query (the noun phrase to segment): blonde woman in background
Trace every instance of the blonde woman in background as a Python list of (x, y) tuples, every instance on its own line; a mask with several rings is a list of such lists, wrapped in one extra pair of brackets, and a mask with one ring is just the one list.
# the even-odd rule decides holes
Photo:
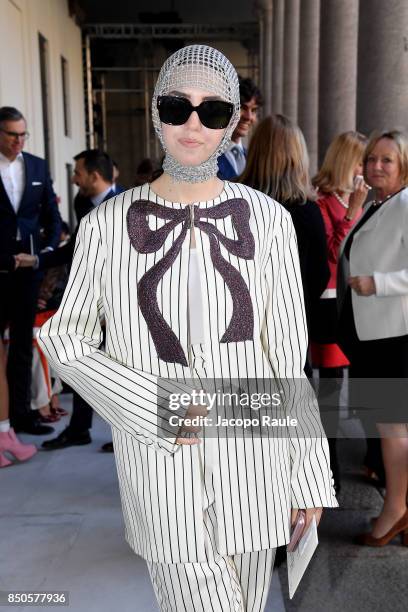
[[(319, 369), (321, 406), (325, 402), (331, 410), (326, 414), (322, 411), (323, 420), (331, 431), (337, 430), (339, 416), (338, 407), (339, 397), (344, 367), (348, 366), (349, 362), (337, 343), (338, 319), (336, 301), (336, 280), (338, 255), (340, 244), (362, 214), (362, 208), (367, 196), (368, 188), (363, 178), (363, 155), (367, 138), (358, 132), (348, 131), (335, 137), (327, 151), (320, 169), (312, 181), (318, 193), (317, 205), (320, 209), (325, 226), (328, 250), (328, 262), (330, 269), (330, 278), (319, 300), (312, 323), (311, 336), (312, 340), (311, 349), (313, 366)], [(337, 491), (340, 491), (340, 473), (337, 459), (336, 444), (336, 437), (330, 437), (329, 442), (332, 466)], [(376, 472), (380, 472), (381, 462), (375, 462)], [(375, 463), (366, 456), (365, 463)], [(373, 449), (373, 456), (378, 456), (378, 450)]]
[(362, 217), (342, 244), (339, 262), (339, 274), (340, 342), (350, 360), (351, 398), (357, 398), (356, 405), (361, 406), (369, 425), (376, 428), (380, 437), (385, 473), (386, 492), (382, 511), (375, 521), (371, 533), (363, 533), (355, 540), (361, 545), (384, 546), (399, 534), (404, 545), (408, 547), (408, 512), (407, 503), (408, 481), (408, 420), (406, 382), (408, 378), (408, 163), (408, 137), (398, 130), (373, 134), (364, 155), (364, 169), (366, 180), (375, 192)]

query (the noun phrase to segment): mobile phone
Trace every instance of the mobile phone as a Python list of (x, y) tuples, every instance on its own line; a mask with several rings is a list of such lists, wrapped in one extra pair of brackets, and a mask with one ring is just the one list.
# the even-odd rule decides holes
[(287, 552), (294, 552), (300, 540), (303, 533), (306, 522), (306, 512), (303, 510), (299, 510), (297, 514), (296, 520), (292, 530), (290, 542), (287, 546)]
[(363, 175), (356, 175), (353, 180), (353, 185), (355, 189), (357, 181), (359, 181), (363, 179), (364, 179)]

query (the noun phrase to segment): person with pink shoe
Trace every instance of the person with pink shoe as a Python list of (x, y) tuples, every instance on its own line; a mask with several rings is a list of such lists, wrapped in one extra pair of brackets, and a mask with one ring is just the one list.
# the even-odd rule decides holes
[(4, 454), (11, 455), (19, 461), (24, 461), (29, 459), (38, 452), (35, 445), (31, 444), (23, 444), (17, 437), (8, 419), (9, 413), (9, 406), (8, 387), (6, 373), (6, 360), (4, 347), (0, 338), (0, 468), (12, 465), (12, 461)]

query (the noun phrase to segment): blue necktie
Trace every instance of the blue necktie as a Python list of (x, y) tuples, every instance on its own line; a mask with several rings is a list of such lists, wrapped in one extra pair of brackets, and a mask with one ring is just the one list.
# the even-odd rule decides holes
[(246, 158), (243, 150), (242, 147), (238, 146), (239, 145), (234, 145), (231, 149), (231, 151), (234, 157), (237, 169), (237, 172), (239, 176), (243, 171), (245, 167), (246, 163)]

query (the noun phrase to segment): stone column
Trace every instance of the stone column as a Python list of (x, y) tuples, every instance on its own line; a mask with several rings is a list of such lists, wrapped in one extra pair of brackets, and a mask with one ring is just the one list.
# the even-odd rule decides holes
[[(335, 135), (348, 130), (354, 130), (356, 123), (356, 88), (357, 66), (358, 20), (359, 0), (324, 0), (321, 5), (319, 98), (319, 161), (323, 158), (328, 146)], [(377, 19), (375, 12), (370, 9), (372, 13), (372, 18)], [(371, 0), (368, 4), (372, 6)]]
[(304, 134), (310, 157), (310, 168), (312, 176), (316, 172), (318, 160), (318, 133), (319, 67), (320, 23), (320, 0), (302, 0), (300, 10), (299, 66), (298, 99), (298, 123)]
[(260, 28), (260, 65), (261, 87), (264, 100), (263, 115), (265, 116), (271, 113), (272, 95), (272, 78), (273, 26), (273, 17), (272, 8), (273, 0), (257, 0), (255, 5), (257, 9)]
[(283, 113), (297, 123), (298, 99), (299, 56), (299, 30), (300, 8), (300, 0), (285, 0), (284, 27), (284, 60), (283, 83)]
[(360, 1), (359, 43), (358, 49), (357, 116), (357, 128), (367, 135), (374, 129), (382, 130), (396, 128), (407, 129), (408, 117), (408, 0), (389, 0), (385, 2), (378, 0)]
[(262, 11), (259, 7), (258, 3), (256, 3), (255, 6), (258, 19), (259, 38), (258, 45), (258, 51), (259, 59), (258, 63), (259, 71), (259, 86), (263, 88), (264, 76), (264, 60), (263, 56), (264, 42), (264, 30), (263, 15)]
[(275, 113), (282, 113), (283, 91), (284, 48), (284, 0), (274, 0), (273, 5), (273, 45), (272, 68), (272, 111)]

